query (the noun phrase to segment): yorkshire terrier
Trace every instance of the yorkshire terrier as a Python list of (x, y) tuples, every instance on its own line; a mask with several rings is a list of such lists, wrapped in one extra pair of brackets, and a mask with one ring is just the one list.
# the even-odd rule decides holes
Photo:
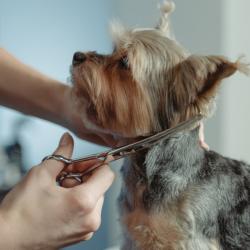
[[(242, 162), (224, 157), (213, 151), (202, 148), (199, 143), (199, 123), (191, 130), (179, 133), (171, 138), (161, 140), (158, 144), (128, 159), (122, 169), (122, 173), (124, 182), (119, 200), (122, 222), (124, 230), (124, 243), (122, 249), (159, 250), (246, 250), (250, 248), (250, 166)], [(212, 113), (216, 94), (221, 81), (238, 71), (248, 73), (248, 65), (239, 60), (232, 62), (222, 56), (213, 56), (191, 55), (171, 36), (169, 25), (169, 15), (174, 9), (174, 3), (165, 1), (161, 7), (161, 17), (156, 29), (127, 29), (116, 23), (111, 26), (114, 42), (114, 49), (111, 55), (101, 55), (94, 52), (78, 52), (74, 54), (72, 66), (72, 75), (75, 97), (80, 108), (85, 124), (98, 131), (115, 134), (132, 140), (137, 137), (156, 133), (172, 127), (198, 114), (208, 117)]]

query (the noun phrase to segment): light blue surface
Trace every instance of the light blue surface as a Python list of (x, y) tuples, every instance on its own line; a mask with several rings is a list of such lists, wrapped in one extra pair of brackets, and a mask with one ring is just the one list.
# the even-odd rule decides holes
[[(104, 0), (105, 1), (93, 0), (86, 1), (78, 0), (12, 0), (0, 0), (0, 44), (6, 49), (22, 61), (44, 73), (61, 81), (66, 82), (69, 75), (69, 66), (71, 62), (73, 53), (78, 50), (97, 50), (101, 52), (110, 52), (111, 44), (109, 37), (108, 26), (113, 10), (112, 1)], [(39, 162), (44, 156), (53, 152), (64, 129), (50, 123), (42, 121), (38, 119), (30, 119), (29, 123), (23, 127), (21, 134), (24, 150), (25, 157), (24, 162), (28, 168)], [(109, 246), (109, 220), (108, 205), (104, 205), (102, 226), (92, 241), (67, 248), (76, 250), (81, 249), (101, 250)], [(2, 108), (0, 110), (0, 142), (3, 143), (11, 142), (13, 131), (12, 127), (15, 121), (20, 115), (15, 112)], [(79, 156), (103, 150), (102, 148), (95, 145), (77, 140), (74, 155)]]
[[(0, 33), (1, 41), (1, 45), (22, 61), (28, 64), (46, 74), (64, 82), (66, 82), (69, 75), (69, 66), (71, 62), (73, 53), (78, 50), (97, 50), (102, 52), (106, 52), (110, 50), (111, 44), (108, 33), (108, 25), (110, 18), (112, 8), (111, 1), (52, 0), (25, 0), (21, 1), (15, 0), (0, 0), (0, 15), (1, 29)], [(50, 153), (55, 147), (59, 138), (63, 131), (56, 126), (42, 121), (33, 119), (29, 125), (29, 129), (24, 129), (22, 136), (27, 139), (29, 148), (29, 157), (27, 154), (26, 165), (33, 165), (40, 159), (42, 155)], [(0, 130), (4, 141), (11, 140), (11, 125), (16, 116), (13, 112), (3, 110), (2, 113), (2, 119)], [(102, 150), (90, 144), (77, 142), (83, 146), (80, 152), (75, 152), (76, 155), (95, 151)]]
[[(68, 68), (73, 52), (80, 49), (107, 51), (111, 48), (107, 30), (108, 22), (113, 16), (113, 12), (127, 24), (143, 26), (157, 23), (158, 14), (156, 4), (161, 0), (48, 0), (0, 0), (0, 43), (19, 58), (43, 72), (65, 82), (68, 75)], [(176, 11), (173, 15), (172, 21), (178, 41), (193, 52), (205, 54), (209, 53), (230, 55), (236, 53), (246, 53), (248, 61), (250, 57), (249, 36), (244, 27), (247, 22), (249, 1), (236, 1), (232, 0), (224, 1), (213, 0), (209, 1), (199, 1), (193, 0), (187, 1), (175, 0), (177, 7)], [(249, 160), (249, 147), (244, 145), (240, 146), (237, 142), (245, 142), (249, 144), (245, 134), (246, 129), (238, 129), (242, 124), (247, 128), (249, 121), (247, 117), (249, 104), (240, 100), (247, 100), (249, 85), (246, 80), (244, 91), (242, 88), (242, 79), (235, 78), (225, 96), (220, 97), (220, 102), (218, 106), (217, 117), (211, 119), (210, 125), (206, 125), (208, 143), (213, 148), (217, 149), (225, 154)], [(62, 129), (39, 120), (33, 120), (21, 131), (26, 154), (25, 163), (30, 166), (40, 160), (42, 156), (52, 152), (56, 146)], [(114, 221), (110, 223), (110, 219), (114, 219), (115, 204), (110, 202), (113, 195), (109, 193), (107, 202), (103, 212), (103, 222), (101, 230), (91, 242), (69, 248), (74, 249), (102, 250), (109, 245), (113, 245), (113, 241), (110, 241), (110, 230), (112, 235), (117, 235)], [(20, 115), (0, 108), (0, 143), (5, 143), (11, 140), (13, 121)], [(101, 147), (77, 141), (76, 156), (85, 153), (96, 152)], [(244, 92), (247, 97), (235, 100), (235, 93), (241, 97)], [(243, 118), (238, 116), (242, 111), (245, 115), (244, 122), (238, 122)], [(113, 237), (117, 243), (120, 239)], [(238, 57), (234, 55), (232, 59)]]

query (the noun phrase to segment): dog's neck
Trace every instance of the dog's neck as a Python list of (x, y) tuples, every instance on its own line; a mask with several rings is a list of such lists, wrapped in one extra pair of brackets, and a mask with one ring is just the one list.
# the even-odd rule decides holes
[[(131, 207), (138, 205), (138, 200), (136, 203), (134, 199), (140, 199), (142, 207), (149, 209), (153, 206), (159, 206), (163, 201), (166, 202), (176, 199), (183, 190), (185, 190), (191, 179), (193, 179), (199, 169), (197, 163), (201, 161), (205, 151), (199, 146), (199, 127), (191, 131), (179, 133), (172, 137), (161, 141), (150, 149), (133, 157), (131, 157), (130, 162), (125, 165), (122, 170), (124, 177), (126, 190), (128, 194), (128, 201)], [(138, 194), (138, 190), (140, 190), (141, 194)]]

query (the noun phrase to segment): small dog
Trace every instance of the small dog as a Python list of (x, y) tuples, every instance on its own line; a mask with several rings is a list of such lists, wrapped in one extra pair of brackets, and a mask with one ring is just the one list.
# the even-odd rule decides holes
[[(124, 183), (119, 200), (125, 240), (122, 249), (159, 250), (245, 250), (250, 249), (250, 166), (242, 162), (224, 157), (215, 152), (203, 149), (199, 144), (199, 124), (191, 130), (180, 133), (171, 138), (163, 140), (153, 147), (130, 158), (122, 168)], [(114, 52), (109, 55), (101, 55), (94, 52), (83, 53), (78, 52), (73, 56), (72, 77), (77, 102), (81, 110), (85, 124), (98, 131), (115, 134), (131, 140), (136, 137), (154, 133), (173, 127), (197, 114), (207, 117), (212, 113), (217, 90), (222, 80), (238, 71), (248, 74), (248, 65), (239, 61), (233, 62), (222, 56), (210, 56), (190, 55), (171, 35), (169, 24), (169, 15), (174, 9), (173, 2), (164, 2), (161, 7), (162, 15), (156, 29), (127, 29), (118, 23), (113, 24)]]

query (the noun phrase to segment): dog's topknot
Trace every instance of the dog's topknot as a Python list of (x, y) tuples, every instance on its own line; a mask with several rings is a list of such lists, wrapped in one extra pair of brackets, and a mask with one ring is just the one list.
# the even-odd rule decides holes
[(164, 1), (162, 5), (161, 4), (160, 8), (163, 14), (167, 14), (172, 13), (175, 9), (175, 3), (172, 1)]
[(158, 26), (157, 24), (157, 29), (161, 30), (165, 35), (170, 36), (169, 18), (169, 16), (173, 11), (174, 13), (175, 7), (175, 3), (173, 1), (169, 1), (165, 0), (159, 7), (161, 11), (162, 14)]

